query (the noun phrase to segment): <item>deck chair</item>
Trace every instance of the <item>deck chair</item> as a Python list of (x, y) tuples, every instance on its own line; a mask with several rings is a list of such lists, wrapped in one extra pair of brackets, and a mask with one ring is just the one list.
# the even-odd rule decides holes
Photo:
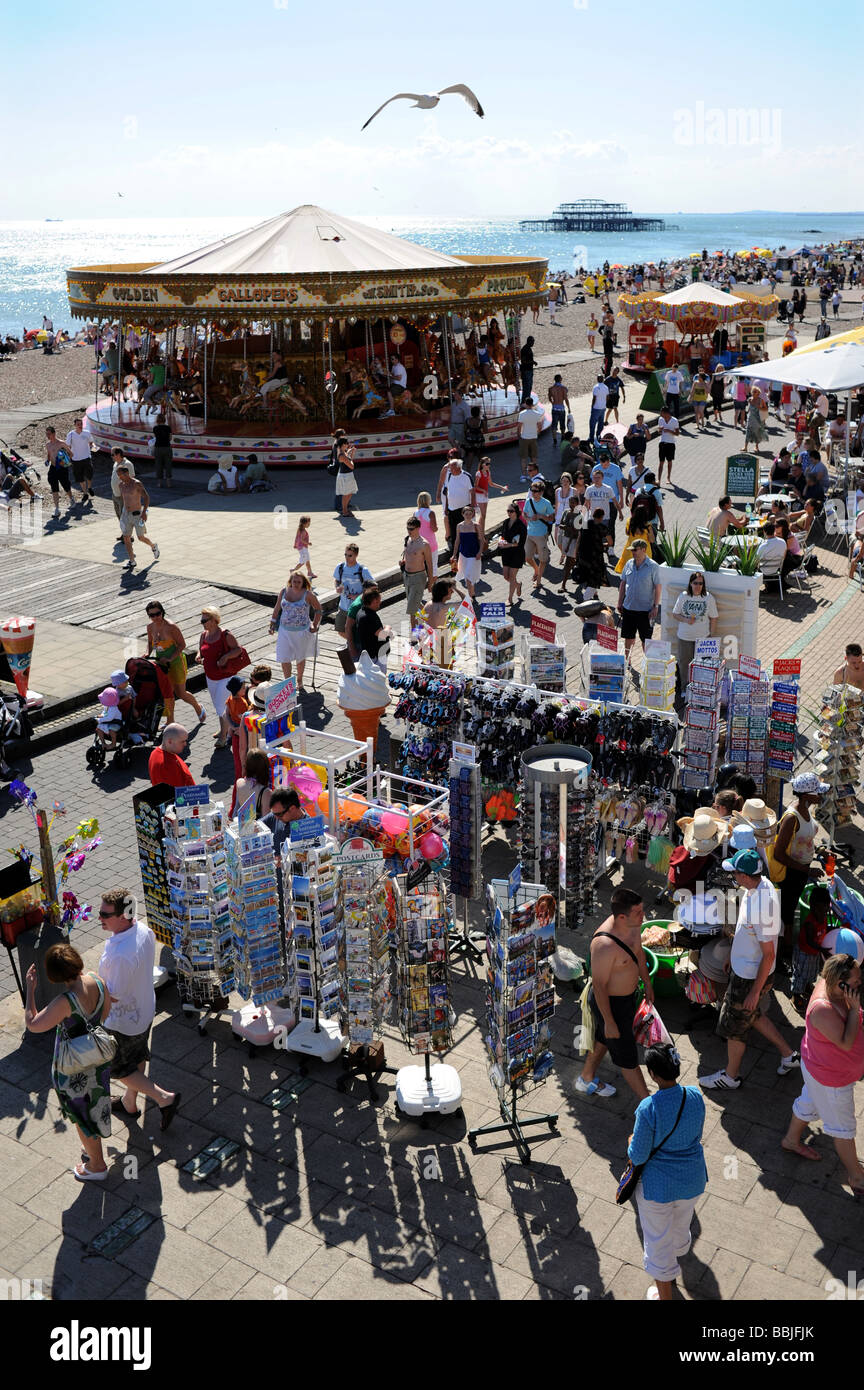
[(784, 599), (782, 580), (782, 573), (781, 575), (783, 561), (780, 559), (773, 562), (763, 561), (759, 570), (763, 584), (768, 580), (772, 580), (776, 579), (778, 583), (781, 601)]

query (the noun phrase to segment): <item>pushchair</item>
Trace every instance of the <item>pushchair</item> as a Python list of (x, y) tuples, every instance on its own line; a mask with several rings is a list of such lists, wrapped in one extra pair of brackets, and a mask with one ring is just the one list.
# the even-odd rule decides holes
[(0, 505), (7, 505), (25, 492), (34, 497), (33, 487), (40, 479), (38, 471), (26, 462), (22, 455), (4, 440), (0, 439)]
[(596, 463), (609, 462), (617, 463), (621, 455), (621, 446), (615, 434), (610, 431), (599, 438), (595, 443), (594, 455)]
[(155, 744), (165, 702), (174, 693), (169, 678), (155, 663), (146, 658), (131, 658), (124, 667), (135, 696), (123, 712), (123, 721), (118, 734), (116, 749), (107, 749), (96, 732), (93, 743), (86, 751), (86, 766), (97, 772), (104, 768), (109, 752), (113, 752), (112, 765), (117, 768), (127, 768), (136, 749)]
[(13, 772), (9, 759), (25, 750), (33, 731), (25, 700), (21, 695), (16, 693), (6, 696), (0, 693), (0, 777), (9, 779)]

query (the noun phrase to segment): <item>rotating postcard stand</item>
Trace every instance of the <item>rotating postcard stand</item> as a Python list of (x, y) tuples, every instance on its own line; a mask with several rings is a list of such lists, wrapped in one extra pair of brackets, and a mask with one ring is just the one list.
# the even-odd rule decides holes
[(470, 1130), (467, 1137), (473, 1152), (479, 1135), (508, 1134), (524, 1165), (531, 1164), (530, 1141), (547, 1136), (528, 1136), (523, 1131), (529, 1126), (547, 1124), (550, 1133), (557, 1133), (557, 1114), (519, 1116), (519, 1100), (544, 1081), (552, 1069), (554, 1061), (550, 1046), (555, 995), (549, 958), (555, 950), (555, 898), (542, 884), (521, 882), (521, 870), (518, 864), (508, 880), (493, 880), (487, 887), (488, 934), (487, 939), (487, 1014), (484, 1040), (490, 1060), (489, 1078), (497, 1094), (502, 1123)]
[(396, 1111), (420, 1119), (423, 1128), (430, 1114), (451, 1114), (461, 1109), (462, 1085), (455, 1067), (433, 1060), (431, 1055), (448, 1051), (452, 1045), (449, 961), (450, 913), (444, 874), (428, 872), (418, 881), (415, 874), (397, 877), (398, 909), (397, 1001), (398, 1019), (404, 1042), (412, 1052), (423, 1055), (423, 1066), (411, 1065), (400, 1068), (396, 1076)]
[(283, 847), (282, 860), (286, 930), (287, 988), (298, 1021), (285, 1040), (286, 1050), (300, 1054), (300, 1073), (305, 1075), (308, 1056), (330, 1063), (340, 1055), (344, 1041), (341, 1028), (342, 992), (339, 959), (342, 935), (336, 920), (334, 855), (337, 843), (324, 833), (323, 816), (292, 822), (290, 842)]
[(209, 1016), (224, 1014), (233, 982), (228, 880), (224, 843), (225, 809), (221, 800), (211, 804), (209, 787), (202, 785), (176, 789), (174, 804), (163, 811), (164, 850), (178, 988), (184, 1011), (199, 1013), (198, 1032), (204, 1037)]
[(337, 1090), (345, 1092), (353, 1076), (362, 1076), (366, 1082), (369, 1099), (374, 1105), (381, 1098), (374, 1081), (386, 1072), (396, 1075), (396, 1069), (386, 1065), (382, 1036), (384, 1013), (390, 1002), (389, 972), (389, 936), (392, 916), (395, 910), (394, 890), (380, 851), (362, 849), (358, 852), (350, 845), (343, 845), (336, 859), (338, 871), (337, 918), (343, 938), (343, 999), (347, 1015), (348, 1049), (342, 1056), (343, 1074), (337, 1083)]

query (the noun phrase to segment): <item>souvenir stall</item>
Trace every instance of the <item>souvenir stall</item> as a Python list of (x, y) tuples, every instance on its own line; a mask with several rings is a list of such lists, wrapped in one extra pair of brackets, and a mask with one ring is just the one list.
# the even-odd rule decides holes
[(473, 941), (468, 922), (469, 902), (483, 897), (482, 853), (483, 801), (482, 781), (473, 745), (454, 742), (449, 768), (450, 854), (450, 888), (454, 896), (462, 901), (462, 926), (460, 931), (453, 927), (451, 933), (453, 955), (467, 955), (479, 965), (483, 954)]
[(163, 811), (164, 852), (173, 937), (172, 946), (181, 1003), (201, 1015), (197, 1028), (203, 1037), (209, 1015), (223, 1012), (226, 995), (234, 986), (227, 864), (225, 849), (225, 808), (221, 801), (211, 802), (207, 786), (176, 788), (174, 803)]
[(233, 958), (233, 988), (245, 1002), (232, 1016), (232, 1030), (235, 1036), (246, 1040), (252, 1057), (259, 1046), (275, 1042), (280, 1030), (292, 1029), (296, 1020), (296, 1012), (283, 1004), (287, 990), (287, 971), (283, 925), (280, 915), (280, 895), (272, 831), (241, 806), (237, 821), (228, 824), (224, 839), (229, 891), (229, 912), (231, 925)]
[[(731, 294), (706, 283), (696, 282), (663, 295), (655, 291), (618, 295), (619, 313), (629, 320), (640, 341), (633, 346), (634, 370), (651, 371), (682, 365), (694, 371), (700, 366), (710, 367), (719, 359), (729, 368), (738, 362), (746, 346), (762, 355), (766, 322), (776, 315), (780, 303), (775, 296), (737, 289)], [(733, 329), (734, 341), (730, 343), (729, 328)]]
[(488, 1072), (503, 1122), (470, 1130), (467, 1137), (473, 1153), (477, 1150), (477, 1139), (484, 1135), (508, 1133), (523, 1165), (531, 1162), (530, 1137), (523, 1132), (530, 1126), (546, 1124), (551, 1134), (556, 1134), (557, 1114), (527, 1115), (518, 1113), (522, 1100), (548, 1077), (554, 1065), (551, 1043), (555, 993), (550, 959), (555, 950), (555, 896), (538, 883), (522, 883), (519, 866), (508, 880), (493, 880), (486, 889), (487, 927), (487, 978), (484, 1041), (488, 1057)]
[(344, 1075), (337, 1084), (337, 1089), (345, 1090), (351, 1075), (358, 1074), (365, 1078), (370, 1101), (379, 1099), (374, 1082), (384, 1071), (397, 1073), (385, 1063), (383, 1037), (384, 1022), (391, 1002), (389, 944), (396, 922), (396, 893), (380, 850), (375, 857), (363, 848), (356, 850), (349, 840), (334, 856), (337, 869), (336, 923), (341, 935), (343, 955), (343, 997), (347, 1026), (348, 1048), (342, 1059)]

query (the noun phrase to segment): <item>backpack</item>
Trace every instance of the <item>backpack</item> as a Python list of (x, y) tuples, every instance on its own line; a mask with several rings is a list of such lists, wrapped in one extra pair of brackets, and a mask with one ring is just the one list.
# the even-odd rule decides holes
[(656, 495), (659, 489), (655, 485), (651, 485), (647, 488), (643, 488), (638, 494), (638, 497), (642, 499), (650, 521), (656, 520), (658, 513), (658, 504), (656, 499)]
[(463, 433), (463, 440), (466, 448), (475, 449), (482, 448), (484, 443), (484, 420), (470, 418), (464, 422)]
[(544, 497), (555, 509), (556, 505), (556, 484), (543, 477), (542, 479)]

